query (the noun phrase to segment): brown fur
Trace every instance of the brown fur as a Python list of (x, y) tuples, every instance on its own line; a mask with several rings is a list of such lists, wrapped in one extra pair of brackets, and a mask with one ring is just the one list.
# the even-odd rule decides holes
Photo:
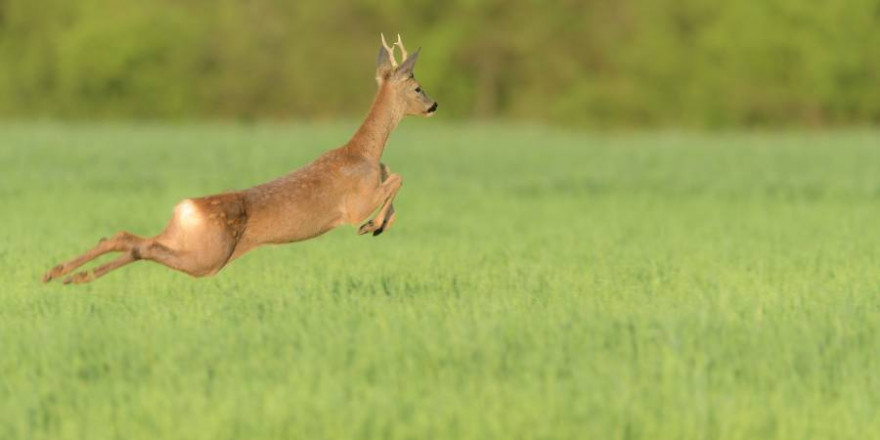
[[(162, 232), (152, 238), (143, 238), (127, 232), (119, 233), (78, 257), (54, 267), (44, 275), (44, 283), (64, 276), (99, 256), (112, 252), (122, 252), (119, 257), (90, 271), (82, 271), (66, 278), (64, 284), (89, 282), (113, 270), (139, 260), (150, 260), (197, 277), (215, 274), (233, 260), (262, 245), (288, 243), (314, 238), (342, 224), (362, 224), (357, 233), (377, 235), (390, 228), (396, 217), (392, 202), (402, 183), (401, 176), (390, 172), (380, 159), (389, 135), (405, 115), (431, 115), (437, 107), (420, 89), (411, 72), (418, 53), (406, 59), (398, 68), (390, 50), (384, 56), (381, 51), (376, 74), (379, 90), (364, 123), (345, 145), (327, 152), (311, 163), (280, 178), (249, 189), (184, 200), (176, 205), (172, 218)], [(374, 211), (376, 217), (366, 221)]]

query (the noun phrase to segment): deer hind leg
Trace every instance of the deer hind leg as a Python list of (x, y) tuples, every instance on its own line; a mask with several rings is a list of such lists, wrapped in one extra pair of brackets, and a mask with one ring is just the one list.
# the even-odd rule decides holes
[(128, 232), (123, 231), (116, 234), (110, 239), (101, 239), (95, 247), (83, 254), (73, 259), (55, 266), (46, 273), (43, 277), (43, 282), (47, 282), (65, 275), (87, 263), (105, 254), (112, 252), (124, 252), (128, 251), (143, 241), (144, 239)]
[(91, 270), (81, 271), (65, 279), (63, 284), (81, 284), (93, 281), (116, 269), (140, 260), (154, 261), (168, 267), (194, 275), (198, 275), (198, 271), (194, 270), (189, 259), (183, 257), (180, 252), (175, 251), (151, 239), (146, 240), (126, 251), (116, 259)]
[(91, 270), (82, 271), (65, 279), (65, 284), (78, 284), (90, 282), (114, 270), (139, 260), (149, 260), (197, 277), (216, 273), (227, 263), (246, 224), (242, 202), (233, 194), (194, 200), (189, 199), (177, 204), (174, 216), (164, 231), (154, 238), (142, 238), (126, 232), (120, 232), (109, 240), (102, 240), (95, 248), (76, 258), (53, 268), (42, 278), (46, 282), (65, 275), (94, 259), (109, 252), (124, 252), (117, 259)]
[[(380, 186), (377, 191), (380, 195), (379, 199), (382, 200), (382, 204), (374, 218), (366, 222), (359, 228), (358, 233), (361, 235), (371, 232), (375, 236), (380, 234), (389, 227), (396, 217), (392, 203), (397, 191), (402, 187), (402, 177), (397, 174), (389, 174)], [(383, 165), (383, 177), (388, 171), (388, 167)]]
[(132, 251), (129, 251), (124, 253), (111, 262), (102, 265), (90, 271), (81, 271), (73, 275), (66, 278), (63, 282), (65, 284), (80, 284), (90, 282), (102, 276), (111, 271), (138, 260), (135, 258)]

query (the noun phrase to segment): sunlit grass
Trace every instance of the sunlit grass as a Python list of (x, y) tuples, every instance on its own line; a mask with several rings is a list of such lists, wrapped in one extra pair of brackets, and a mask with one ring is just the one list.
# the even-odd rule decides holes
[(346, 227), (309, 242), (254, 251), (213, 278), (197, 280), (150, 263), (137, 263), (86, 286), (41, 285), (43, 271), (120, 229), (148, 235), (161, 229), (178, 199), (246, 187), (278, 176), (347, 139), (355, 124), (319, 126), (83, 126), (11, 124), (0, 127), (0, 264), (0, 439), (259, 439), (549, 438), (743, 439), (866, 438), (880, 430), (880, 227), (880, 134), (875, 132), (696, 135), (673, 134), (583, 135), (529, 127), (444, 125), (430, 121), (406, 121), (390, 142), (384, 161), (405, 180), (395, 205), (400, 217), (389, 233), (373, 239)]

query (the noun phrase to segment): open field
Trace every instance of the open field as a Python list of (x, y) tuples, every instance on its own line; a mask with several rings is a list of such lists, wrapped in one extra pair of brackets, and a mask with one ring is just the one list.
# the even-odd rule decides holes
[(406, 182), (395, 204), (400, 218), (388, 233), (373, 239), (346, 227), (309, 242), (255, 251), (212, 278), (197, 280), (150, 263), (136, 263), (84, 287), (39, 283), (43, 271), (120, 229), (148, 235), (162, 229), (178, 199), (246, 187), (283, 174), (347, 139), (355, 124), (304, 126), (72, 126), (48, 124), (4, 124), (0, 132), (0, 439), (516, 439), (866, 439), (880, 431), (880, 132), (693, 135), (674, 134), (585, 135), (514, 126), (459, 126), (407, 119), (392, 138), (384, 159)]

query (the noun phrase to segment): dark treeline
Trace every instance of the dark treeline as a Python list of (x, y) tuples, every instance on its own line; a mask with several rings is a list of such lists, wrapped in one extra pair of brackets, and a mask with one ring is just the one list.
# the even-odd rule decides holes
[(513, 118), (588, 127), (665, 126), (720, 127), (751, 126), (825, 126), (880, 123), (880, 0), (750, 0), (721, 2), (712, 0), (363, 0), (359, 2), (271, 0), (0, 0), (0, 117), (187, 119), (191, 118), (256, 119), (351, 117), (362, 115), (375, 89), (372, 77), (380, 32), (402, 34), (410, 50), (425, 47), (416, 73), (447, 116), (462, 118)]

